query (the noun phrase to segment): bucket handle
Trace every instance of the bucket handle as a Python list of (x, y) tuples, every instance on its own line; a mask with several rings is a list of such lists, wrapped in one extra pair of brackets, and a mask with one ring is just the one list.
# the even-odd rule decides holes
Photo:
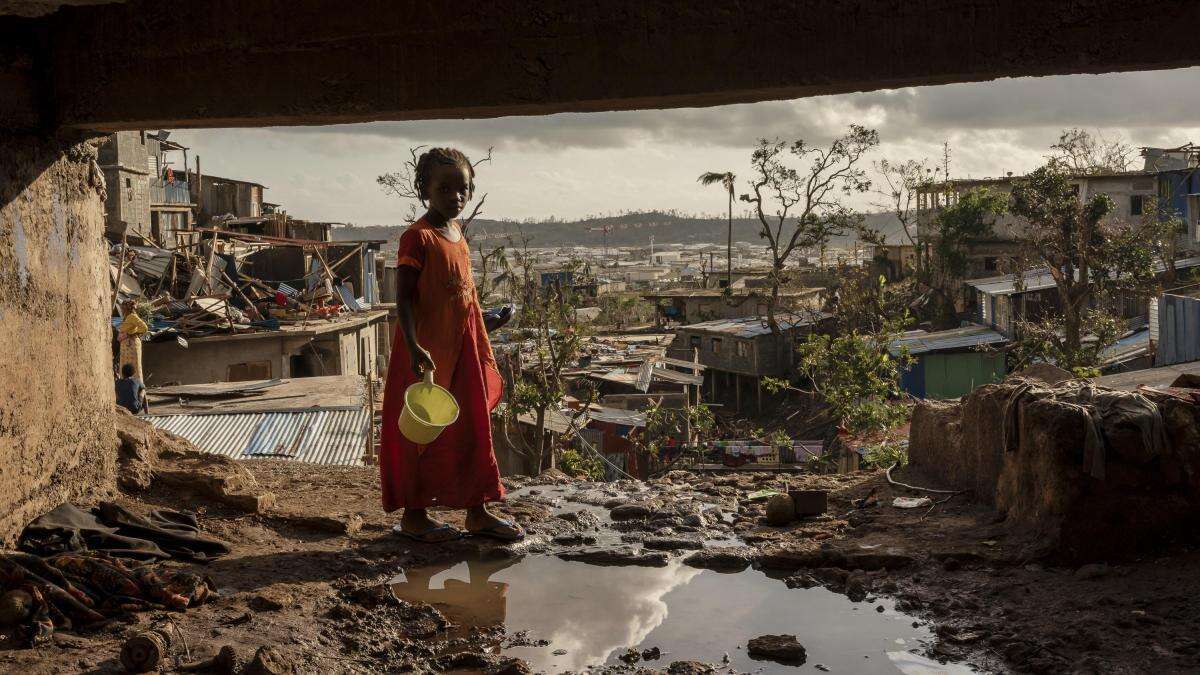
[(430, 368), (431, 369), (426, 369), (423, 373), (423, 378), (424, 384), (429, 385), (434, 385), (434, 369)]

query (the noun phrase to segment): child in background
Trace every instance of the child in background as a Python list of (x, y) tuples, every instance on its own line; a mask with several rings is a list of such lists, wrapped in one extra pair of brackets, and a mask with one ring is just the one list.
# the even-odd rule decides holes
[[(459, 538), (463, 533), (452, 526), (432, 519), (426, 509), (436, 506), (467, 509), (465, 528), (470, 533), (513, 542), (525, 535), (517, 525), (489, 513), (485, 504), (501, 500), (504, 494), (492, 445), (490, 414), (501, 397), (502, 385), (473, 282), (468, 246), (457, 220), (473, 193), (474, 168), (462, 151), (436, 147), (422, 154), (415, 165), (414, 188), (429, 211), (405, 231), (399, 242), (397, 302), (399, 317), (385, 391), (380, 459), (384, 509), (390, 511), (405, 509), (395, 533), (424, 543), (436, 543)], [(406, 388), (421, 379), (427, 369), (433, 369), (435, 383), (451, 391), (460, 406), (460, 417), (432, 443), (422, 447), (404, 438), (397, 427)]]

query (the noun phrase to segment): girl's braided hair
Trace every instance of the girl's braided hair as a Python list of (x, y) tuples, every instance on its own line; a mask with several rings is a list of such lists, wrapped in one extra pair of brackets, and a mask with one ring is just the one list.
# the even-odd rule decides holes
[(421, 154), (417, 160), (414, 171), (414, 188), (420, 200), (424, 203), (427, 198), (426, 190), (435, 164), (462, 166), (467, 169), (469, 178), (468, 193), (468, 200), (474, 191), (474, 182), (475, 172), (474, 167), (468, 157), (457, 148), (432, 148)]

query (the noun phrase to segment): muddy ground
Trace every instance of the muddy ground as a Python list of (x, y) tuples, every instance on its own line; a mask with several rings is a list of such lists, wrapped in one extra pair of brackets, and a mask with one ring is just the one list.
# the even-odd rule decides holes
[[(929, 622), (938, 637), (927, 655), (997, 672), (1196, 672), (1200, 667), (1200, 580), (1195, 574), (1200, 555), (1183, 545), (1148, 559), (1076, 568), (1054, 567), (1031, 556), (1037, 542), (1012, 537), (988, 510), (972, 505), (964, 494), (928, 507), (907, 510), (891, 507), (892, 497), (916, 494), (890, 485), (881, 471), (835, 476), (747, 473), (704, 475), (675, 472), (649, 483), (584, 484), (557, 476), (506, 482), (519, 493), (500, 508), (525, 526), (531, 536), (516, 547), (470, 539), (438, 546), (409, 543), (390, 534), (396, 517), (380, 510), (378, 475), (374, 469), (321, 467), (269, 460), (234, 463), (181, 457), (157, 462), (157, 478), (147, 492), (121, 499), (135, 511), (163, 507), (194, 510), (207, 530), (232, 544), (232, 555), (205, 565), (187, 565), (212, 577), (222, 597), (184, 613), (150, 612), (96, 632), (60, 633), (49, 646), (0, 650), (0, 671), (17, 673), (122, 672), (117, 653), (127, 636), (149, 628), (165, 628), (175, 637), (177, 658), (165, 670), (176, 672), (232, 646), (240, 665), (207, 672), (527, 672), (523, 664), (496, 655), (497, 648), (529, 639), (495, 626), (459, 626), (430, 606), (396, 600), (385, 583), (403, 569), (475, 556), (553, 555), (601, 563), (656, 565), (677, 556), (690, 565), (726, 569), (755, 565), (790, 587), (821, 584), (859, 601), (868, 596), (895, 597), (899, 609)], [(748, 502), (747, 494), (765, 488), (830, 490), (828, 513), (780, 527), (765, 524), (763, 502)], [(211, 475), (235, 472), (258, 493), (274, 493), (252, 513), (212, 497)], [(618, 519), (553, 515), (563, 498)], [(244, 666), (263, 645), (275, 648), (282, 669)], [(669, 662), (627, 666), (628, 672), (668, 671)], [(545, 485), (565, 483), (565, 496), (550, 497)], [(677, 665), (672, 672), (704, 672), (705, 665)], [(854, 502), (870, 495), (873, 505), (856, 509)], [(444, 513), (444, 518), (461, 526), (461, 514)], [(193, 490), (180, 475), (199, 475)]]

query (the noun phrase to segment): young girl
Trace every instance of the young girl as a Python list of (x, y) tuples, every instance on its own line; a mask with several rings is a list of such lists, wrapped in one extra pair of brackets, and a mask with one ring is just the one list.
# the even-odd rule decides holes
[[(398, 254), (399, 276), (397, 298), (400, 322), (395, 335), (384, 400), (380, 463), (384, 509), (390, 512), (403, 507), (402, 522), (393, 529), (400, 535), (422, 542), (435, 543), (459, 538), (463, 532), (429, 517), (428, 507), (467, 508), (465, 528), (470, 533), (514, 542), (525, 535), (519, 527), (488, 512), (485, 504), (503, 499), (504, 492), (492, 446), (490, 414), (500, 399), (502, 384), (475, 292), (467, 242), (456, 220), (473, 194), (474, 167), (461, 151), (436, 147), (421, 155), (415, 167), (414, 188), (429, 211), (401, 235)], [(460, 407), (460, 417), (432, 443), (421, 447), (404, 438), (397, 427), (406, 388), (420, 379), (426, 369), (433, 369), (435, 383), (452, 391)]]

